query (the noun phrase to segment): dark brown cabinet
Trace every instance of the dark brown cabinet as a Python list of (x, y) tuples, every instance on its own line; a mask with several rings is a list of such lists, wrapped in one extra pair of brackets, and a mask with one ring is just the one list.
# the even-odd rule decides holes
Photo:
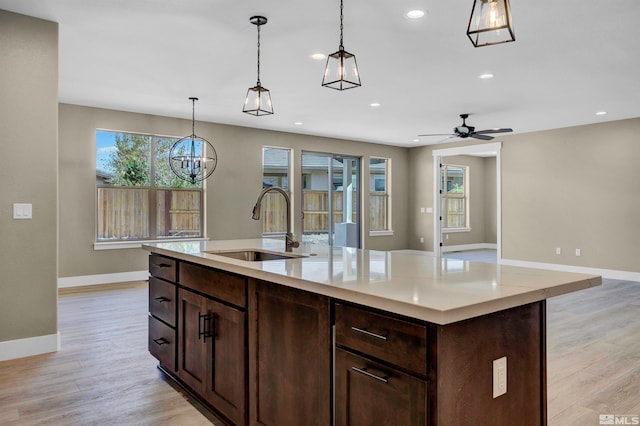
[[(153, 253), (149, 259), (149, 351), (159, 360), (161, 369), (193, 394), (229, 425), (298, 426), (438, 425), (451, 426), (474, 424), (510, 425), (516, 423), (529, 426), (546, 424), (545, 302), (540, 301), (445, 325), (440, 325), (294, 288), (159, 255)], [(494, 399), (492, 390), (492, 361), (502, 357), (508, 358), (507, 393)]]
[(300, 426), (311, 425), (326, 426), (331, 424), (331, 352), (329, 302), (327, 297), (262, 281), (251, 281), (250, 306), (250, 366), (251, 424), (273, 426), (293, 425)]
[(409, 426), (426, 425), (427, 405), (427, 382), (388, 366), (381, 364), (370, 359), (353, 354), (343, 349), (337, 349), (335, 361), (335, 379), (336, 425), (362, 426), (397, 425)]
[(428, 406), (428, 383), (426, 379), (429, 367), (427, 362), (428, 336), (428, 329), (426, 325), (407, 321), (384, 314), (353, 306), (335, 302), (336, 351), (335, 357), (335, 425), (355, 426), (378, 425), (393, 425), (422, 426), (427, 424)]
[(175, 283), (167, 280), (175, 281), (177, 264), (175, 260), (157, 255), (150, 255), (149, 260), (149, 269), (152, 276), (149, 279), (149, 317), (148, 348), (150, 353), (157, 358), (162, 366), (170, 371), (176, 371), (177, 367), (176, 360), (177, 343), (176, 336), (176, 309), (177, 287)]
[(244, 425), (246, 413), (246, 366), (245, 321), (246, 313), (181, 287), (179, 291), (179, 310), (178, 377), (234, 424)]

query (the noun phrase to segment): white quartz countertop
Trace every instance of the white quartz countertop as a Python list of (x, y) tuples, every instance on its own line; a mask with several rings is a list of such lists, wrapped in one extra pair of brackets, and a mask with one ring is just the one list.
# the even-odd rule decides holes
[(321, 245), (303, 245), (292, 252), (307, 256), (285, 260), (247, 261), (216, 255), (215, 252), (245, 249), (256, 249), (274, 252), (284, 252), (284, 240), (268, 239), (244, 239), (195, 242), (169, 242), (142, 245), (148, 251), (203, 265), (316, 293), (443, 325), (599, 285), (602, 281), (600, 276), (465, 261), (431, 256), (337, 247), (332, 249)]

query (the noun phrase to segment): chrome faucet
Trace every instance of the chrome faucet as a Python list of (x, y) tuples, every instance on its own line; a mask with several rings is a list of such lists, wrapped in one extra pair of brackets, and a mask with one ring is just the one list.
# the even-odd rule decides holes
[(287, 229), (285, 239), (285, 250), (290, 253), (294, 247), (299, 247), (299, 242), (294, 240), (291, 230), (290, 203), (290, 198), (287, 192), (280, 187), (276, 186), (271, 186), (262, 190), (257, 199), (252, 214), (252, 220), (260, 220), (261, 203), (264, 196), (267, 192), (275, 191), (280, 193), (284, 196), (286, 205), (286, 221)]

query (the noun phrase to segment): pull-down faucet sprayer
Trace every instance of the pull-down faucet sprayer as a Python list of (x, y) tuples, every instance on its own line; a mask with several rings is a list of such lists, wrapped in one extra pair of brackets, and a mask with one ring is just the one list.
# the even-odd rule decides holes
[(287, 227), (285, 239), (285, 250), (290, 253), (294, 247), (299, 247), (299, 242), (294, 240), (291, 230), (290, 203), (290, 198), (287, 192), (280, 187), (273, 186), (263, 189), (259, 195), (253, 208), (252, 215), (252, 220), (260, 220), (261, 204), (263, 198), (268, 192), (275, 191), (281, 193), (285, 199), (286, 211), (286, 225)]

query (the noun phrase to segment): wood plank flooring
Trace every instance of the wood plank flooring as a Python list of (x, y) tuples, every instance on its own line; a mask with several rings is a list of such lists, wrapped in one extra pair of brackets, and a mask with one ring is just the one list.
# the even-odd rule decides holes
[[(0, 426), (58, 425), (216, 425), (214, 418), (198, 409), (155, 368), (157, 361), (147, 353), (147, 282), (61, 290), (59, 301), (59, 327), (62, 337), (62, 348), (60, 352), (15, 360), (0, 362)], [(550, 426), (599, 425), (599, 414), (640, 414), (640, 283), (606, 280), (603, 286), (551, 299), (547, 302), (548, 312), (548, 417)]]

